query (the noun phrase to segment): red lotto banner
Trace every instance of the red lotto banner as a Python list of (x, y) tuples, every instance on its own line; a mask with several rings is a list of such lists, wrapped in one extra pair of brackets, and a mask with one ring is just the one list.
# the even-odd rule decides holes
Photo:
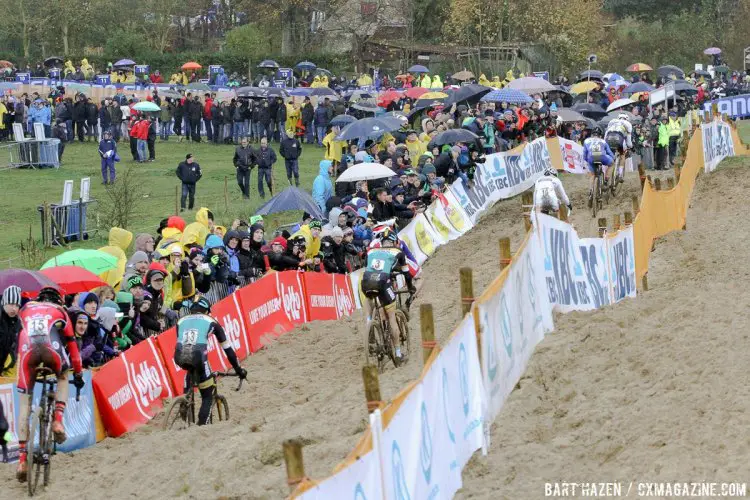
[(124, 352), (117, 358), (105, 364), (93, 377), (94, 390), (102, 418), (109, 435), (115, 437), (130, 431), (151, 419), (162, 408), (162, 398), (174, 396), (170, 379), (157, 349), (156, 343), (153, 338), (149, 338)]
[(175, 395), (181, 395), (184, 391), (184, 382), (186, 371), (178, 366), (174, 360), (174, 355), (177, 339), (176, 327), (173, 327), (152, 338), (154, 338), (161, 354), (167, 372), (172, 384), (172, 388)]
[(296, 325), (309, 321), (306, 308), (304, 290), (300, 273), (296, 271), (286, 271), (269, 274), (251, 285), (241, 289), (234, 294), (239, 296), (239, 308), (243, 313), (244, 323), (251, 352), (255, 352), (263, 347), (263, 338), (267, 336), (276, 337), (293, 329)]
[(350, 315), (356, 307), (352, 293), (350, 281), (347, 275), (339, 274), (313, 273), (303, 273), (303, 279), (305, 288), (309, 320), (333, 320)]

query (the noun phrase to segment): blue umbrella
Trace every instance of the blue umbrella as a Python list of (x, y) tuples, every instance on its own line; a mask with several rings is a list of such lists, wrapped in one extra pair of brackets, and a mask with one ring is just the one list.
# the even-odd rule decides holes
[(122, 66), (132, 66), (136, 64), (133, 60), (127, 59), (121, 59), (114, 64), (115, 67)]
[(309, 96), (314, 89), (307, 87), (298, 87), (291, 90), (289, 91), (289, 95), (293, 96), (304, 97)]
[(430, 72), (428, 68), (422, 65), (412, 65), (407, 71), (410, 73), (428, 73)]
[(329, 124), (333, 126), (343, 127), (358, 120), (355, 117), (350, 115), (338, 115), (333, 118)]
[(313, 88), (309, 94), (311, 96), (329, 97), (334, 100), (338, 100), (338, 94), (330, 88), (324, 87), (320, 87), (316, 88)]
[(488, 102), (505, 102), (513, 104), (524, 104), (533, 102), (532, 98), (526, 94), (518, 90), (509, 88), (505, 88), (500, 90), (494, 90), (483, 96), (481, 100)]
[(256, 215), (266, 215), (279, 212), (294, 210), (299, 210), (307, 212), (315, 218), (323, 219), (320, 209), (310, 195), (305, 191), (296, 187), (291, 186), (269, 200), (256, 211)]
[(312, 71), (316, 69), (317, 67), (315, 64), (309, 61), (303, 61), (296, 64), (295, 68), (302, 71)]
[(269, 68), (276, 69), (280, 67), (278, 63), (276, 61), (272, 60), (264, 60), (257, 66), (260, 68)]
[(640, 92), (651, 92), (655, 90), (654, 87), (644, 82), (637, 82), (632, 84), (625, 88), (622, 92), (623, 95), (628, 95)]

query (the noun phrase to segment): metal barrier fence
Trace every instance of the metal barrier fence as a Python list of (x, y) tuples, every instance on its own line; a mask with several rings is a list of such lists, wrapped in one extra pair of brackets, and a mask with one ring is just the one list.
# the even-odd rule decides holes
[(56, 139), (43, 140), (45, 141), (28, 140), (0, 146), (0, 158), (5, 157), (7, 160), (7, 167), (14, 168), (22, 168), (26, 167), (37, 168), (48, 167), (59, 168), (58, 148), (60, 141)]

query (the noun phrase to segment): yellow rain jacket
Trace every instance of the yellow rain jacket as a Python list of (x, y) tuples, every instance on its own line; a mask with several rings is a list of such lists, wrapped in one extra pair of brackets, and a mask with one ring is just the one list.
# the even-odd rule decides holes
[(358, 85), (361, 87), (364, 86), (368, 86), (372, 85), (373, 82), (371, 77), (367, 74), (363, 74), (359, 77), (358, 81)]
[(305, 238), (306, 246), (306, 251), (305, 256), (307, 259), (311, 259), (315, 257), (320, 251), (321, 243), (319, 235), (317, 238), (313, 238), (309, 225), (302, 225), (299, 230), (290, 237), (290, 239), (300, 235)]
[(347, 146), (345, 141), (335, 141), (334, 139), (336, 135), (332, 130), (324, 138), (322, 142), (326, 150), (325, 155), (325, 159), (328, 160), (335, 161), (340, 163), (342, 156), (342, 149)]
[(506, 72), (504, 83), (506, 85), (515, 79), (514, 75), (513, 74), (513, 70), (511, 69)]
[(490, 83), (490, 86), (497, 88), (501, 88), (503, 85), (499, 78), (499, 76), (495, 75)]
[(312, 88), (320, 88), (321, 86), (321, 82), (320, 77), (319, 75), (315, 75), (313, 79), (313, 81), (310, 86)]
[(136, 82), (136, 78), (134, 73), (131, 71), (126, 73), (125, 79), (124, 83), (134, 83)]
[(88, 61), (85, 57), (84, 59), (81, 60), (81, 70), (87, 79), (91, 79), (94, 75), (95, 71), (93, 67)]
[(7, 108), (5, 107), (4, 103), (0, 102), (0, 130), (4, 130), (5, 128), (4, 116), (7, 112)]
[(174, 243), (165, 249), (170, 254), (170, 262), (167, 266), (167, 270), (169, 274), (169, 283), (165, 283), (164, 291), (165, 291), (165, 303), (170, 307), (176, 302), (193, 297), (195, 293), (194, 277), (192, 272), (189, 273), (189, 277), (185, 277), (181, 276), (180, 271), (173, 263), (174, 259), (171, 255), (174, 253), (180, 253), (183, 260), (187, 258), (184, 253), (183, 248), (179, 243)]
[(414, 141), (409, 141), (408, 138), (405, 142), (406, 147), (409, 152), (410, 158), (413, 164), (415, 164), (419, 158), (426, 150), (426, 145), (422, 141), (418, 139)]
[(421, 80), (420, 87), (425, 88), (431, 88), (432, 81), (429, 75), (428, 74), (424, 74)]
[(67, 61), (66, 61), (64, 66), (63, 73), (64, 77), (66, 75), (75, 73), (75, 69), (71, 61), (69, 60)]
[(668, 131), (670, 137), (681, 136), (681, 122), (679, 118), (675, 119), (670, 117), (668, 123), (667, 127)]
[(479, 85), (490, 86), (490, 82), (486, 77), (484, 73), (482, 73), (479, 78), (478, 81), (478, 83)]
[(117, 227), (112, 227), (109, 233), (109, 245), (99, 248), (99, 250), (115, 257), (118, 258), (117, 267), (101, 274), (100, 277), (112, 287), (118, 289), (126, 268), (127, 260), (126, 252), (133, 239), (133, 235), (130, 231)]
[(436, 89), (443, 89), (444, 86), (442, 81), (441, 80), (439, 75), (435, 75), (432, 80), (431, 88)]
[(319, 85), (323, 88), (329, 87), (329, 81), (327, 76), (325, 75), (323, 75), (320, 80), (321, 85)]
[[(285, 127), (287, 131), (291, 130), (293, 134), (296, 129), (297, 122), (300, 118), (301, 114), (299, 106), (298, 106), (292, 102), (286, 104), (287, 115), (287, 119), (285, 123)], [(294, 135), (291, 136), (294, 137)]]

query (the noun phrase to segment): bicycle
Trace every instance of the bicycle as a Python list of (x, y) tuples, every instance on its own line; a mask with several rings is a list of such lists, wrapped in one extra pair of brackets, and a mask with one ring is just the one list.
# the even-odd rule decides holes
[(593, 191), (590, 202), (590, 206), (592, 209), (592, 217), (596, 218), (598, 211), (603, 209), (603, 200), (605, 197), (608, 204), (609, 200), (609, 190), (603, 190), (604, 173), (600, 162), (594, 162), (595, 175), (595, 179)]
[[(367, 299), (371, 301), (372, 319), (369, 329), (365, 347), (365, 351), (368, 363), (373, 362), (378, 368), (382, 374), (389, 358), (396, 368), (401, 365), (396, 355), (389, 318), (387, 314), (381, 314), (382, 307), (376, 292), (370, 295), (366, 294)], [(410, 354), (410, 338), (408, 324), (408, 307), (411, 303), (412, 295), (410, 291), (404, 291), (397, 287), (397, 283), (394, 283), (394, 290), (398, 298), (395, 314), (396, 320), (400, 333), (400, 340), (402, 348), (402, 355), (408, 358)], [(406, 301), (406, 309), (400, 297), (405, 294), (411, 295)]]
[[(164, 430), (177, 429), (185, 429), (196, 423), (196, 415), (195, 390), (198, 386), (197, 375), (194, 373), (188, 377), (186, 390), (184, 395), (178, 397), (171, 403), (166, 413), (166, 417), (163, 426)], [(226, 372), (215, 372), (211, 375), (214, 380), (212, 396), (213, 399), (207, 423), (211, 424), (215, 415), (219, 421), (225, 421), (229, 419), (229, 407), (226, 398), (222, 395), (218, 394), (218, 389), (217, 378), (228, 377), (237, 377), (239, 374)], [(239, 391), (245, 379), (240, 379), (240, 382), (235, 391)]]
[(616, 154), (615, 159), (611, 168), (609, 183), (609, 189), (611, 192), (612, 197), (616, 197), (619, 190), (619, 186), (623, 183), (623, 178), (619, 175), (620, 167), (620, 163), (623, 163), (622, 167), (624, 170), (624, 163), (628, 157), (622, 153), (618, 151)]
[[(35, 495), (43, 469), (43, 487), (48, 486), (51, 472), (51, 458), (56, 452), (56, 443), (53, 436), (52, 427), (54, 416), (56, 393), (54, 389), (57, 382), (56, 373), (47, 367), (38, 367), (35, 371), (35, 382), (42, 384), (42, 391), (39, 406), (33, 409), (30, 415), (28, 439), (28, 450), (27, 459), (29, 466), (27, 481), (29, 496)], [(76, 401), (80, 400), (80, 389), (76, 386)]]

